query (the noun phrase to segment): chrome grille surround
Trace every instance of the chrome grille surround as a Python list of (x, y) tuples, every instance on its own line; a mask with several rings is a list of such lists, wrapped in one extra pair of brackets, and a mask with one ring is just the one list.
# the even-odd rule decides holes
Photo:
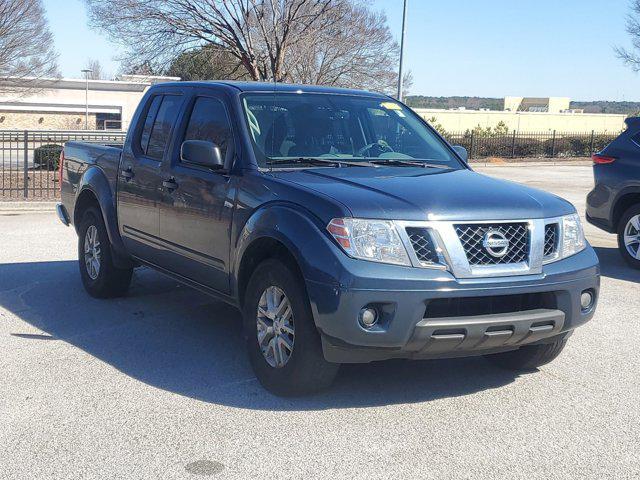
[[(506, 220), (470, 221), (394, 221), (397, 231), (404, 244), (412, 265), (419, 268), (430, 268), (450, 271), (454, 277), (461, 280), (488, 277), (503, 277), (523, 275), (542, 275), (545, 234), (545, 226), (549, 223), (556, 223), (560, 221), (556, 218), (525, 220), (518, 219)], [(496, 228), (505, 228), (509, 224), (520, 224), (525, 226), (528, 238), (525, 250), (527, 255), (514, 257), (515, 261), (511, 263), (499, 263), (480, 265), (471, 262), (456, 230), (456, 226), (463, 225), (481, 225)], [(437, 261), (429, 263), (419, 258), (409, 233), (415, 233), (415, 228), (424, 229), (429, 232), (437, 253)], [(543, 263), (548, 263), (546, 258)]]

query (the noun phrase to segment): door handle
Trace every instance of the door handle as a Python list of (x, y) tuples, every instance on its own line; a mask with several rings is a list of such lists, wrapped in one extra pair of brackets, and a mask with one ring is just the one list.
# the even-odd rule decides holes
[(131, 167), (130, 166), (126, 168), (121, 172), (121, 176), (127, 181), (131, 180), (134, 176), (134, 174)]
[(178, 188), (178, 184), (177, 183), (173, 177), (170, 178), (162, 182), (163, 187), (171, 191), (172, 191)]

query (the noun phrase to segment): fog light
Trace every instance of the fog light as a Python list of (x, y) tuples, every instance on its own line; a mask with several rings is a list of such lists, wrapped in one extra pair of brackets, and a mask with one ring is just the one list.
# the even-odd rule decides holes
[(373, 327), (377, 323), (378, 319), (378, 314), (376, 308), (366, 307), (360, 311), (358, 319), (359, 322), (363, 327), (368, 329)]
[(593, 305), (594, 300), (594, 296), (592, 292), (588, 290), (586, 290), (582, 292), (581, 297), (581, 307), (583, 311), (586, 311), (590, 309)]

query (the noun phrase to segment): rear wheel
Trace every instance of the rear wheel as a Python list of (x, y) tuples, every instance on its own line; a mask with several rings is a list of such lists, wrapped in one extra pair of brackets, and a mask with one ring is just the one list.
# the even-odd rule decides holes
[(618, 228), (618, 242), (619, 250), (622, 256), (627, 263), (634, 268), (640, 269), (640, 204), (630, 207), (622, 216)]
[(118, 268), (114, 265), (111, 252), (111, 246), (101, 214), (97, 208), (91, 207), (83, 215), (79, 226), (78, 249), (80, 273), (83, 285), (88, 293), (95, 298), (108, 298), (122, 296), (126, 293), (130, 285), (133, 268)]
[(257, 378), (266, 389), (277, 395), (287, 396), (309, 394), (328, 387), (333, 381), (339, 369), (339, 364), (327, 362), (324, 358), (319, 334), (315, 326), (304, 285), (298, 274), (279, 260), (270, 259), (261, 263), (253, 273), (246, 290), (243, 311), (245, 339), (250, 361)]
[(566, 345), (567, 339), (563, 338), (552, 343), (524, 346), (516, 350), (508, 352), (489, 355), (484, 357), (495, 365), (504, 369), (520, 371), (530, 371), (551, 362), (558, 357)]

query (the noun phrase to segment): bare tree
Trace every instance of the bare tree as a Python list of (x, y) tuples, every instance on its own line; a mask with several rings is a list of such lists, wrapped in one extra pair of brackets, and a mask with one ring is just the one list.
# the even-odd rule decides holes
[[(411, 89), (412, 88), (414, 83), (414, 79), (412, 71), (409, 70), (404, 73), (403, 78), (403, 83), (402, 98), (405, 99), (409, 96)], [(396, 76), (396, 81), (397, 79), (397, 74)]]
[(241, 63), (253, 80), (270, 79), (284, 80), (284, 62), (286, 54), (292, 46), (326, 27), (328, 20), (327, 14), (346, 0), (101, 0), (86, 0), (91, 24), (106, 32), (112, 40), (122, 44), (129, 49), (125, 60), (131, 64), (150, 62), (160, 70), (164, 70), (175, 57), (184, 52), (207, 45), (224, 47)]
[(89, 59), (86, 64), (85, 69), (90, 70), (88, 73), (88, 78), (91, 80), (106, 80), (110, 78), (110, 76), (104, 70), (99, 60), (95, 59)]
[(387, 17), (383, 14), (369, 10), (366, 5), (360, 4), (345, 3), (330, 13), (331, 19), (327, 28), (297, 44), (290, 52), (289, 64), (292, 70), (291, 75), (297, 81), (304, 83), (330, 85), (354, 88), (361, 88), (391, 92), (397, 84), (397, 74), (394, 70), (398, 63), (399, 49), (387, 25)]
[[(231, 61), (227, 64), (234, 76), (258, 80), (316, 83), (387, 90), (395, 82), (398, 48), (389, 31), (384, 15), (370, 11), (363, 0), (85, 0), (88, 6), (91, 24), (108, 34), (112, 40), (123, 44), (126, 49), (125, 63), (131, 65), (149, 64), (154, 71), (167, 71), (167, 67), (187, 52), (223, 52)], [(246, 73), (239, 75), (236, 66), (240, 66)]]
[(58, 76), (57, 65), (57, 54), (53, 47), (53, 38), (47, 24), (44, 8), (41, 0), (0, 0), (0, 81), (2, 85), (1, 89), (10, 90), (16, 88), (23, 89), (37, 83), (38, 79)]
[(156, 71), (154, 67), (150, 61), (146, 60), (141, 63), (133, 63), (127, 62), (122, 65), (121, 74), (129, 75), (146, 76), (153, 76), (161, 74)]
[(615, 50), (619, 58), (620, 58), (636, 72), (640, 71), (640, 0), (633, 0), (631, 3), (631, 12), (627, 15), (626, 29), (631, 38), (632, 46), (632, 50), (629, 50), (623, 47), (617, 47)]

